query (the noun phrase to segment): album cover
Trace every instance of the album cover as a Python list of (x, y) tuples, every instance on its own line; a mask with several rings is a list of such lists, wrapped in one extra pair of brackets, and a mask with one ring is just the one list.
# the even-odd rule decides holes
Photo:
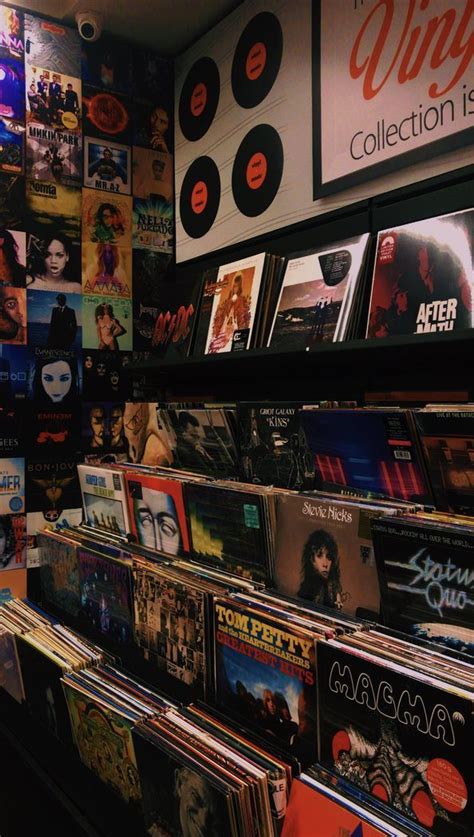
[(133, 338), (132, 304), (130, 299), (123, 298), (91, 295), (84, 293), (82, 298), (83, 308), (83, 349), (95, 349), (111, 351), (131, 351)]
[(43, 230), (39, 235), (30, 232), (27, 237), (26, 258), (27, 263), (26, 274), (27, 287), (29, 291), (52, 291), (59, 292), (68, 296), (82, 293), (81, 274), (80, 245), (63, 234), (58, 229)]
[(15, 230), (1, 229), (0, 257), (1, 261), (0, 276), (0, 286), (13, 286), (19, 288), (25, 287), (26, 277), (26, 233)]
[(131, 145), (132, 135), (132, 125), (131, 108), (129, 100), (119, 94), (103, 91), (84, 84), (83, 89), (83, 131), (85, 135), (98, 137), (127, 145)]
[(3, 403), (7, 404), (13, 400), (25, 399), (27, 386), (27, 368), (26, 347), (11, 346), (0, 343), (0, 397)]
[(378, 232), (377, 249), (374, 267), (367, 333), (367, 337), (381, 337), (417, 333), (443, 332), (471, 328), (473, 324), (472, 316), (474, 232), (474, 209), (435, 217)]
[(0, 600), (4, 601), (14, 597), (15, 598), (25, 598), (27, 594), (27, 569), (18, 569), (20, 570), (3, 571), (0, 575)]
[(132, 62), (131, 46), (122, 39), (115, 38), (108, 33), (104, 33), (97, 42), (90, 42), (82, 41), (82, 77), (84, 84), (107, 91), (113, 91), (130, 95), (132, 80), (131, 76)]
[(26, 116), (27, 122), (35, 121), (54, 129), (74, 131), (80, 133), (81, 129), (82, 107), (81, 79), (67, 74), (26, 63)]
[(133, 105), (134, 121), (134, 146), (146, 148), (165, 153), (173, 153), (174, 145), (173, 139), (172, 112), (170, 97), (163, 94), (162, 99), (155, 99), (153, 103), (142, 103), (135, 100)]
[(23, 61), (10, 55), (2, 54), (0, 57), (0, 74), (2, 81), (2, 95), (0, 105), (0, 117), (19, 122), (24, 122), (25, 116), (25, 74)]
[(0, 56), (9, 56), (22, 62), (25, 52), (25, 18), (24, 13), (13, 8), (2, 5), (0, 8)]
[[(130, 451), (124, 423), (125, 406), (123, 402), (105, 402), (101, 400), (82, 403), (82, 451), (87, 454), (94, 454), (101, 457), (110, 453), (120, 456), (120, 460), (130, 461)], [(120, 461), (114, 459), (110, 461)]]
[(131, 381), (126, 368), (131, 361), (131, 353), (89, 350), (83, 353), (83, 396), (86, 401), (98, 399), (108, 401), (125, 401), (131, 397)]
[(26, 292), (24, 288), (19, 288), (0, 284), (0, 344), (21, 345), (25, 345), (27, 341), (27, 324), (26, 301)]
[(135, 565), (133, 570), (134, 590), (135, 637), (144, 659), (150, 662), (159, 672), (163, 672), (185, 684), (191, 690), (195, 699), (205, 698), (206, 668), (206, 614), (204, 593), (188, 582), (182, 582), (140, 565)]
[(465, 528), (461, 535), (454, 518), (452, 527), (447, 525), (440, 528), (431, 528), (428, 521), (412, 522), (402, 518), (389, 521), (380, 519), (372, 521), (372, 533), (375, 553), (380, 579), (384, 624), (412, 635), (428, 639), (474, 656), (474, 578), (473, 568), (474, 534)]
[(81, 452), (80, 441), (80, 419), (77, 409), (56, 407), (36, 409), (33, 404), (33, 409), (29, 417), (29, 431), (28, 450), (30, 455), (37, 456), (43, 459), (63, 460), (77, 456)]
[(70, 131), (63, 127), (62, 129), (52, 128), (37, 122), (29, 122), (26, 129), (26, 173), (29, 179), (54, 182), (67, 186), (77, 186), (82, 184), (82, 136), (76, 132)]
[(174, 100), (174, 88), (173, 61), (168, 58), (161, 57), (154, 51), (141, 47), (133, 47), (132, 56), (132, 91), (135, 101), (139, 101), (151, 103), (158, 103), (166, 106), (168, 112), (172, 111)]
[(82, 241), (98, 244), (109, 244), (118, 245), (124, 248), (131, 248), (132, 240), (132, 198), (114, 194), (113, 196), (103, 195), (94, 190), (84, 189), (82, 193)]
[(17, 634), (16, 639), (17, 650), (21, 668), (27, 708), (34, 720), (44, 727), (67, 746), (71, 743), (71, 732), (66, 704), (62, 690), (60, 679), (64, 669), (42, 652), (28, 642), (28, 635), (22, 636)]
[(0, 404), (0, 457), (17, 456), (22, 453), (24, 446), (28, 428), (28, 415), (24, 404), (17, 403), (5, 404)]
[(82, 285), (84, 294), (99, 294), (104, 297), (129, 299), (131, 295), (132, 283), (132, 254), (129, 248), (106, 242), (100, 243), (82, 242)]
[(2, 514), (0, 517), (0, 571), (4, 572), (10, 570), (23, 569), (26, 565), (26, 518), (24, 514)]
[[(125, 485), (124, 472), (106, 468), (94, 467), (90, 465), (78, 465), (78, 472), (81, 489), (85, 522), (91, 527), (111, 532), (118, 535), (126, 536), (131, 530), (128, 515), (128, 506)], [(111, 418), (111, 427), (115, 428), (113, 424)]]
[(334, 502), (317, 496), (280, 493), (276, 496), (277, 514), (274, 575), (276, 589), (283, 594), (303, 599), (353, 615), (370, 611), (375, 619), (379, 618), (380, 602), (379, 587), (370, 527), (370, 512), (354, 503)]
[(78, 396), (81, 391), (81, 371), (76, 352), (68, 350), (35, 347), (28, 350), (28, 397), (34, 401), (34, 407), (61, 411), (65, 409), (77, 409), (78, 403)]
[(306, 762), (317, 758), (317, 723), (315, 642), (310, 634), (289, 623), (287, 625), (229, 600), (219, 599), (215, 603), (216, 704), (222, 712), (257, 730), (264, 737), (275, 738), (277, 742)]
[(195, 559), (216, 565), (227, 571), (246, 578), (264, 581), (268, 579), (269, 573), (265, 527), (266, 523), (262, 497), (252, 492), (215, 486), (210, 483), (190, 483), (185, 486), (186, 505), (190, 529), (192, 554)]
[(462, 514), (472, 515), (474, 511), (474, 412), (464, 412), (461, 405), (458, 409), (443, 411), (419, 410), (414, 413), (415, 421), (419, 432), (424, 455), (437, 509)]
[(0, 515), (7, 515), (24, 512), (25, 506), (25, 459), (20, 457), (0, 458)]
[(473, 803), (471, 797), (473, 770), (471, 741), (473, 730), (472, 700), (463, 693), (410, 670), (389, 665), (386, 660), (362, 655), (357, 648), (353, 654), (340, 643), (318, 642), (318, 682), (319, 702), (320, 762), (376, 798), (388, 803), (402, 814), (429, 828), (433, 825), (436, 816), (445, 828), (458, 823), (472, 828)]
[(20, 665), (16, 648), (15, 635), (8, 630), (0, 626), (0, 682), (4, 690), (14, 699), (20, 704), (25, 698)]
[(167, 408), (158, 408), (157, 413), (158, 426), (165, 436), (173, 453), (173, 467), (220, 478), (234, 478), (237, 472), (237, 451), (235, 437), (226, 410), (217, 408), (203, 409), (175, 410)]
[(84, 144), (84, 185), (104, 192), (131, 194), (131, 148), (109, 141), (103, 141), (85, 137)]
[(5, 116), (0, 116), (0, 171), (22, 174), (24, 169), (23, 163), (24, 143), (24, 126)]
[(81, 615), (87, 625), (101, 636), (101, 641), (109, 640), (116, 646), (123, 646), (133, 639), (133, 618), (131, 596), (131, 572), (129, 567), (122, 563), (107, 558), (79, 547), (78, 553), (81, 606)]
[(75, 461), (35, 461), (28, 459), (26, 466), (26, 500), (28, 512), (54, 513), (49, 517), (59, 517), (62, 510), (66, 508), (79, 508), (81, 504), (81, 497), (79, 483), (77, 475), (77, 466)]
[(266, 254), (262, 253), (240, 261), (220, 266), (217, 273), (210, 271), (203, 279), (202, 293), (193, 354), (211, 354), (232, 351), (241, 351), (251, 347), (265, 259)]
[(359, 237), (291, 258), (287, 262), (268, 344), (274, 348), (288, 350), (304, 350), (321, 342), (343, 340), (346, 335), (352, 310), (355, 292), (361, 276), (369, 235), (365, 234)]
[(27, 512), (27, 568), (40, 568), (40, 559), (38, 543), (38, 535), (45, 529), (53, 530), (57, 525), (60, 528), (69, 528), (77, 526), (82, 522), (82, 508), (74, 509), (50, 509), (43, 512)]
[(172, 462), (172, 453), (165, 438), (158, 427), (157, 418), (157, 402), (146, 402), (129, 402), (125, 404), (124, 423), (126, 435), (130, 446), (130, 462), (146, 465), (161, 466), (170, 466)]
[(430, 491), (425, 479), (409, 412), (405, 410), (348, 410), (332, 409), (300, 410), (300, 418), (315, 465), (315, 489), (341, 492), (347, 489), (370, 491), (403, 500), (431, 503)]
[(63, 616), (77, 618), (80, 612), (81, 605), (78, 562), (76, 545), (68, 542), (66, 538), (61, 539), (38, 532), (36, 539), (36, 545), (39, 559), (41, 592), (45, 607), (54, 613)]
[(29, 347), (37, 347), (80, 351), (82, 344), (82, 296), (74, 293), (56, 293), (52, 291), (40, 291), (27, 289), (28, 323), (28, 341)]
[(133, 237), (132, 242), (134, 248), (143, 248), (171, 254), (173, 250), (174, 236), (174, 206), (172, 201), (168, 201), (161, 197), (153, 195), (147, 198), (133, 198)]
[(25, 178), (20, 175), (0, 172), (0, 223), (2, 227), (12, 230), (18, 228), (23, 229), (25, 225), (26, 202), (25, 201)]
[(134, 349), (151, 349), (154, 356), (165, 358), (185, 358), (189, 352), (197, 316), (200, 291), (200, 283), (193, 278), (173, 281), (165, 274), (169, 264), (167, 256), (147, 251), (135, 251), (133, 255), (134, 287)]
[(172, 203), (174, 194), (174, 175), (173, 156), (158, 150), (147, 149), (133, 146), (133, 195), (137, 198), (148, 199), (152, 196), (157, 196), (165, 202)]
[(27, 180), (27, 191), (26, 198), (28, 217), (29, 231), (46, 241), (48, 236), (54, 233), (56, 241), (63, 241), (57, 235), (73, 241), (79, 241), (81, 232), (81, 194), (80, 190), (57, 183), (33, 180)]
[(72, 687), (70, 683), (62, 682), (75, 743), (82, 762), (104, 782), (129, 803), (139, 800), (141, 796), (139, 779), (137, 771), (131, 732), (132, 724), (122, 716), (115, 713), (101, 701), (95, 702), (89, 697)]
[(189, 551), (189, 539), (183, 495), (183, 484), (179, 481), (156, 475), (127, 472), (126, 477), (132, 533), (139, 544), (151, 550), (170, 555), (181, 555)]
[(56, 20), (52, 22), (33, 15), (25, 14), (26, 63), (35, 67), (47, 67), (52, 71), (77, 78), (81, 77), (81, 63), (80, 58), (81, 40), (77, 29), (64, 26)]
[(242, 402), (237, 405), (237, 416), (239, 432), (240, 477), (243, 482), (254, 483), (298, 490), (311, 489), (314, 484), (314, 463), (301, 424), (299, 410), (302, 405), (297, 403), (273, 402), (258, 403)]

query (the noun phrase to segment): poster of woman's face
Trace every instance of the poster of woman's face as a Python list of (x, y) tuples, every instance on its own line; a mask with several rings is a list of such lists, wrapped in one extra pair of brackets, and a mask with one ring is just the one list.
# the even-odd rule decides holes
[(80, 367), (77, 356), (74, 352), (57, 349), (44, 349), (37, 348), (29, 350), (29, 369), (28, 382), (29, 396), (38, 404), (61, 407), (75, 403), (81, 388), (80, 373)]

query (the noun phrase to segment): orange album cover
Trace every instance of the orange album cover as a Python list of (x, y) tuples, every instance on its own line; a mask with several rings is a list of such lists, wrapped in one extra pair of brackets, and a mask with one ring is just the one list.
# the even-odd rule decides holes
[(0, 601), (5, 598), (7, 598), (9, 593), (10, 593), (12, 597), (23, 598), (27, 596), (27, 571), (24, 567), (23, 569), (5, 570), (0, 575)]

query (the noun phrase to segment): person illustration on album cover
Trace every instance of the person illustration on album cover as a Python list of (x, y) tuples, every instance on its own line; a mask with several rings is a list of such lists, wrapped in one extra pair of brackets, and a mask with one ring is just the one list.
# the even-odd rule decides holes
[(99, 304), (95, 310), (95, 318), (97, 327), (98, 341), (98, 348), (102, 350), (115, 351), (119, 350), (118, 338), (126, 333), (126, 329), (114, 315), (113, 308), (111, 304)]
[(97, 175), (99, 179), (108, 182), (112, 182), (119, 177), (124, 185), (127, 183), (127, 172), (114, 158), (112, 149), (108, 147), (104, 147), (102, 151), (102, 157), (88, 166), (88, 176), (91, 177)]
[(61, 291), (71, 293), (82, 293), (82, 287), (80, 283), (73, 280), (70, 275), (71, 243), (68, 238), (60, 233), (55, 232), (43, 241), (31, 238), (29, 245), (31, 263), (29, 267), (29, 275), (27, 279), (27, 289), (32, 290)]
[(118, 207), (111, 203), (102, 203), (97, 209), (94, 220), (94, 227), (91, 233), (91, 241), (99, 243), (114, 243), (125, 234), (125, 226), (121, 211)]
[(172, 497), (164, 492), (142, 487), (142, 497), (133, 501), (139, 543), (144, 546), (156, 551), (163, 552), (170, 555), (179, 555), (181, 548), (181, 535), (174, 501)]
[(47, 343), (48, 347), (69, 349), (73, 345), (77, 331), (77, 323), (74, 309), (67, 305), (67, 298), (65, 294), (59, 293), (56, 298), (58, 304), (54, 307), (52, 311)]
[(63, 407), (74, 402), (78, 392), (78, 376), (76, 359), (72, 357), (52, 358), (47, 356), (36, 358), (32, 384), (33, 399), (38, 403), (59, 404)]
[(92, 291), (100, 293), (103, 287), (108, 291), (114, 291), (120, 295), (127, 287), (125, 280), (125, 273), (120, 266), (120, 254), (117, 246), (110, 243), (101, 243), (97, 245), (97, 262), (96, 271), (92, 283)]
[(125, 434), (124, 421), (124, 405), (117, 404), (113, 406), (110, 411), (109, 422), (110, 420), (110, 435), (109, 446), (115, 453), (119, 454), (125, 453), (128, 460), (129, 454), (129, 445)]
[(18, 246), (14, 237), (10, 231), (0, 228), (0, 285), (11, 285), (15, 287), (24, 287), (25, 283), (25, 267), (20, 263), (18, 255)]
[(212, 327), (212, 339), (209, 346), (209, 353), (218, 352), (230, 347), (235, 331), (249, 328), (251, 320), (250, 300), (243, 292), (243, 277), (241, 273), (235, 273), (227, 297), (220, 302), (215, 312)]
[(105, 435), (106, 416), (104, 408), (100, 405), (93, 405), (89, 411), (89, 426), (91, 433), (91, 438), (89, 442), (89, 448), (93, 450), (98, 448), (102, 448), (106, 446)]
[(25, 302), (21, 295), (24, 291), (11, 286), (0, 286), (0, 342), (7, 342), (13, 344), (26, 344), (26, 319)]
[(307, 540), (303, 549), (301, 574), (302, 580), (298, 592), (299, 597), (319, 604), (338, 609), (342, 608), (343, 600), (340, 573), (340, 562), (337, 543), (331, 534), (325, 530), (321, 529), (313, 532)]

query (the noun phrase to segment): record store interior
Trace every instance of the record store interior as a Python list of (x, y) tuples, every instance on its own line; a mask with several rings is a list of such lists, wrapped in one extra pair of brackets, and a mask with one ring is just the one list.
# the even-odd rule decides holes
[(403, 837), (473, 837), (474, 822), (474, 0), (39, 0), (0, 4), (0, 837)]

